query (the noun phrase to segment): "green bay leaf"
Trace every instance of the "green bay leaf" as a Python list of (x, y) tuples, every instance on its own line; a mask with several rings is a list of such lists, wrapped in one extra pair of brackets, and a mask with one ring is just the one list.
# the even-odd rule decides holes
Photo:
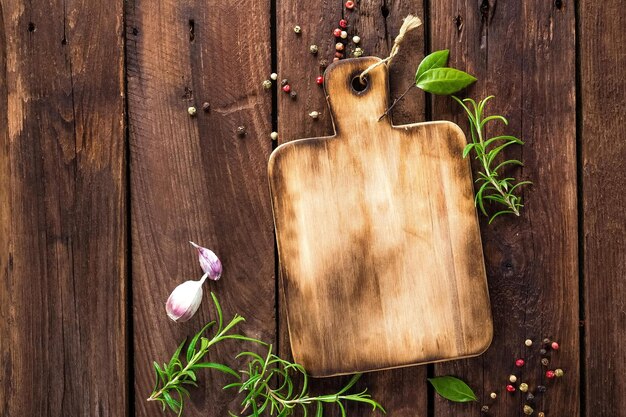
[(428, 380), (433, 386), (437, 393), (444, 398), (454, 402), (462, 402), (477, 401), (477, 397), (472, 390), (466, 383), (459, 379), (451, 376), (440, 376), (442, 377), (429, 378)]
[(436, 51), (428, 55), (423, 59), (419, 65), (415, 76), (416, 84), (422, 75), (427, 71), (431, 69), (445, 67), (447, 64), (449, 56), (449, 50), (439, 50), (441, 51)]

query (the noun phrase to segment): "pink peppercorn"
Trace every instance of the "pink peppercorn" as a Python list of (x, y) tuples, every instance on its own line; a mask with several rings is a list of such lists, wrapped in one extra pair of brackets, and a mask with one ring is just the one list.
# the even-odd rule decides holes
[(316, 78), (316, 82), (318, 85), (322, 85), (324, 83), (324, 79), (323, 76), (319, 76)]
[(510, 384), (506, 386), (506, 390), (509, 392), (514, 392), (516, 390), (514, 386)]
[(337, 28), (333, 30), (333, 33), (334, 37), (338, 37), (337, 38), (341, 37), (342, 30), (339, 28)]
[(515, 361), (515, 365), (520, 368), (524, 366), (525, 362), (523, 359), (518, 359)]
[(551, 348), (554, 350), (558, 350), (560, 346), (559, 345), (557, 342), (552, 342), (551, 344)]
[(351, 10), (352, 9), (353, 9), (355, 5), (354, 1), (349, 0), (345, 2), (345, 6), (346, 8)]
[(291, 90), (291, 88), (289, 84), (287, 84), (283, 86), (282, 89), (285, 93), (289, 93)]
[(348, 24), (347, 20), (345, 19), (341, 19), (339, 22), (339, 26), (344, 29), (347, 28)]
[(552, 379), (556, 376), (555, 375), (554, 371), (550, 370), (546, 371), (546, 374), (545, 374), (548, 379)]

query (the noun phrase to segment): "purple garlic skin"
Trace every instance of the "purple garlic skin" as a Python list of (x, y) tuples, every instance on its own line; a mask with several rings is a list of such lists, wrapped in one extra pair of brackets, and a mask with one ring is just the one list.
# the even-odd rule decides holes
[(216, 281), (220, 279), (222, 272), (222, 264), (221, 262), (214, 252), (209, 249), (200, 246), (193, 242), (189, 242), (198, 250), (199, 262), (203, 271), (207, 274), (209, 279)]
[(176, 322), (184, 322), (189, 320), (195, 314), (199, 307), (203, 296), (202, 286), (204, 279), (197, 281), (187, 281), (177, 286), (170, 295), (166, 303), (166, 311), (169, 318)]

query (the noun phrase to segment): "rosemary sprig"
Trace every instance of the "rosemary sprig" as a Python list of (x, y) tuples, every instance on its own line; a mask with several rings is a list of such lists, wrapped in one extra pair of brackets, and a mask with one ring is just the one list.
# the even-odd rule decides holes
[[(148, 400), (161, 402), (164, 411), (166, 407), (181, 416), (183, 411), (185, 398), (190, 395), (185, 386), (197, 386), (197, 371), (208, 368), (217, 370), (233, 377), (236, 381), (226, 385), (222, 389), (237, 388), (238, 394), (245, 395), (240, 414), (249, 413), (245, 417), (258, 417), (265, 413), (270, 416), (287, 417), (299, 406), (307, 417), (310, 407), (315, 407), (315, 417), (322, 417), (324, 405), (335, 404), (340, 410), (342, 417), (346, 417), (345, 401), (365, 403), (384, 412), (382, 406), (371, 398), (366, 389), (357, 393), (348, 393), (360, 377), (360, 374), (354, 375), (342, 389), (332, 395), (310, 396), (308, 392), (309, 388), (308, 375), (302, 366), (280, 358), (272, 352), (272, 346), (256, 339), (244, 336), (233, 331), (236, 325), (244, 321), (243, 317), (236, 315), (224, 326), (222, 310), (216, 296), (211, 293), (217, 315), (217, 321), (212, 321), (206, 325), (192, 338), (187, 347), (185, 357), (181, 359), (186, 340), (179, 345), (169, 362), (161, 366), (155, 362), (156, 384)], [(251, 351), (243, 351), (236, 357), (249, 359), (246, 370), (238, 372), (226, 365), (205, 360), (211, 347), (217, 343), (229, 339), (251, 342), (269, 347), (265, 357)], [(296, 389), (296, 376), (302, 380), (302, 388)], [(210, 338), (205, 336), (211, 328), (215, 328), (215, 334)], [(238, 417), (231, 412), (232, 417)]]
[[(523, 206), (521, 197), (513, 193), (517, 188), (525, 184), (531, 184), (530, 181), (515, 182), (515, 178), (511, 177), (501, 178), (500, 169), (510, 165), (524, 166), (522, 162), (515, 159), (505, 160), (494, 166), (496, 158), (502, 150), (511, 145), (516, 144), (523, 145), (523, 142), (514, 136), (504, 135), (486, 138), (486, 123), (493, 121), (500, 121), (508, 126), (508, 120), (500, 115), (483, 116), (485, 105), (493, 96), (488, 97), (476, 103), (473, 99), (467, 98), (462, 100), (456, 97), (452, 96), (466, 111), (469, 121), (472, 142), (463, 149), (463, 158), (467, 157), (472, 150), (482, 166), (482, 170), (478, 174), (477, 182), (481, 183), (475, 197), (475, 203), (484, 215), (489, 217), (489, 224), (499, 215), (508, 214), (520, 215), (520, 210)], [(503, 209), (490, 216), (485, 209), (485, 199), (505, 206)]]
[[(339, 409), (342, 417), (347, 417), (344, 401), (365, 403), (371, 406), (373, 411), (377, 409), (386, 412), (379, 403), (373, 400), (366, 390), (356, 393), (348, 393), (362, 375), (356, 373), (345, 386), (336, 393), (318, 396), (310, 396), (308, 392), (309, 386), (307, 373), (302, 366), (285, 360), (273, 354), (271, 346), (265, 358), (252, 352), (243, 352), (238, 356), (248, 356), (251, 360), (246, 371), (241, 372), (247, 376), (245, 382), (236, 382), (224, 388), (239, 388), (239, 393), (247, 394), (242, 403), (243, 408), (241, 414), (251, 410), (247, 417), (258, 417), (264, 412), (268, 412), (270, 416), (286, 417), (292, 414), (297, 407), (301, 408), (305, 417), (315, 409), (315, 417), (321, 417), (326, 404), (335, 404)], [(297, 390), (293, 379), (298, 376), (302, 379), (302, 388)], [(231, 417), (237, 417), (236, 415), (231, 413)]]

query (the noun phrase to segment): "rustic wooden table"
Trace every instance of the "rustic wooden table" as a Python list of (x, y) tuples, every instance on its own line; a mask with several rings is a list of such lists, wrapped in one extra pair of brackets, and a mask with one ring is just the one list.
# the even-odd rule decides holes
[[(524, 193), (526, 204), (521, 218), (502, 217), (481, 227), (495, 324), (494, 345), (480, 358), (368, 374), (362, 381), (386, 407), (390, 416), (431, 417), (480, 415), (480, 406), (451, 404), (435, 396), (425, 383), (428, 375), (455, 374), (469, 382), (484, 402), (492, 390), (501, 392), (525, 338), (553, 337), (561, 342), (559, 361), (567, 374), (540, 405), (548, 416), (626, 416), (625, 281), (626, 168), (625, 113), (626, 20), (619, 0), (438, 1), (360, 0), (354, 12), (346, 12), (341, 2), (266, 1), (44, 0), (1, 0), (0, 17), (0, 259), (0, 416), (160, 416), (158, 406), (145, 401), (153, 383), (152, 360), (166, 360), (179, 341), (210, 318), (207, 301), (195, 319), (181, 326), (166, 320), (163, 302), (176, 284), (199, 274), (189, 239), (213, 248), (224, 261), (224, 277), (209, 287), (218, 293), (227, 312), (244, 314), (248, 334), (275, 342), (284, 354), (290, 351), (277, 283), (277, 264), (266, 172), (273, 129), (280, 133), (280, 142), (333, 133), (322, 89), (315, 83), (320, 59), (333, 57), (333, 30), (344, 14), (368, 55), (386, 56), (404, 16), (411, 12), (424, 17), (425, 24), (410, 36), (390, 70), (392, 96), (398, 96), (412, 81), (417, 64), (427, 51), (450, 48), (452, 65), (475, 74), (480, 81), (468, 91), (473, 98), (495, 94), (492, 109), (510, 118), (509, 132), (520, 136), (527, 145), (506, 151), (508, 157), (520, 157), (526, 164), (517, 174), (534, 182)], [(455, 120), (466, 127), (461, 111), (451, 100), (427, 97), (415, 88), (392, 112), (396, 124), (435, 119)], [(224, 416), (231, 397), (216, 387), (222, 377), (206, 372), (202, 389), (196, 390), (185, 416)], [(261, 85), (274, 69), (298, 91), (297, 101)], [(522, 415), (520, 402), (501, 394), (491, 411), (496, 416)], [(237, 348), (225, 344), (215, 354), (227, 359)], [(541, 380), (542, 369), (534, 367), (526, 378)], [(339, 385), (341, 378), (321, 382), (317, 388)], [(320, 46), (317, 58), (308, 52), (311, 43)], [(194, 119), (186, 111), (193, 104), (200, 110)], [(317, 121), (307, 115), (313, 109), (322, 113)], [(236, 136), (239, 125), (247, 129), (245, 137)], [(300, 37), (293, 33), (295, 24), (303, 27)], [(356, 415), (367, 415), (365, 410), (350, 410)]]

